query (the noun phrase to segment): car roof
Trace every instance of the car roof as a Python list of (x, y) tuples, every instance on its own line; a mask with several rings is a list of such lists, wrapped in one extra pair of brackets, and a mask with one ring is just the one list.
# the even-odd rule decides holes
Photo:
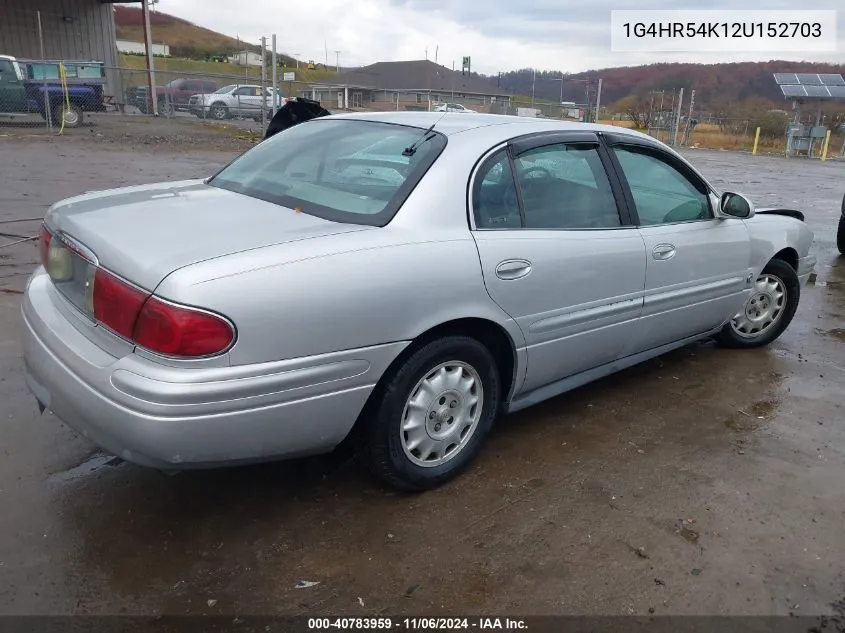
[(335, 119), (353, 119), (398, 124), (426, 129), (435, 124), (435, 130), (449, 137), (472, 129), (488, 127), (492, 136), (500, 136), (502, 140), (525, 134), (540, 132), (569, 131), (592, 131), (628, 135), (634, 137), (647, 139), (654, 142), (654, 138), (640, 132), (617, 126), (588, 123), (506, 115), (475, 113), (413, 112), (376, 112), (372, 113), (343, 113), (330, 116)]

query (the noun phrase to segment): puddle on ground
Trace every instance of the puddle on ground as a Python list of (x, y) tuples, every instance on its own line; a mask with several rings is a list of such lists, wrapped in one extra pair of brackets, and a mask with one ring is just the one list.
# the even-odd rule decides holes
[(825, 330), (817, 328), (816, 327), (815, 332), (823, 336), (826, 336), (838, 339), (845, 342), (845, 329), (841, 328), (834, 328), (829, 330)]
[(736, 431), (752, 431), (757, 429), (764, 425), (769, 417), (777, 410), (779, 403), (773, 400), (757, 401), (749, 407), (737, 410), (733, 415), (724, 421), (725, 426)]
[(50, 478), (51, 481), (60, 482), (65, 482), (96, 474), (104, 470), (116, 467), (123, 463), (122, 459), (115, 456), (102, 453), (94, 453), (88, 457), (78, 465), (65, 471), (53, 474)]
[(676, 524), (676, 531), (679, 535), (690, 543), (697, 543), (701, 534), (689, 526), (695, 521), (687, 519), (688, 520), (679, 519)]

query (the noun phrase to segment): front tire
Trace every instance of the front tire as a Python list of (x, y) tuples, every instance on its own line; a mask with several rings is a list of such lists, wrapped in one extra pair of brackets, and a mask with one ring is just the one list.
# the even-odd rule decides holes
[(767, 345), (779, 337), (792, 321), (799, 302), (800, 294), (800, 284), (795, 270), (787, 263), (778, 259), (772, 259), (765, 267), (755, 282), (753, 290), (743, 307), (723, 328), (717, 336), (717, 340), (726, 347), (741, 348), (753, 348)]
[(174, 117), (175, 111), (174, 104), (169, 100), (165, 99), (161, 99), (158, 103), (158, 111), (159, 115), (168, 118)]
[(229, 118), (229, 112), (228, 108), (225, 104), (221, 103), (216, 103), (211, 106), (210, 110), (211, 118), (220, 121)]
[(435, 488), (454, 478), (474, 459), (486, 441), (499, 410), (501, 382), (495, 360), (489, 350), (477, 340), (462, 336), (449, 336), (412, 348), (411, 352), (378, 389), (364, 413), (363, 428), (359, 438), (358, 457), (374, 475), (395, 488), (407, 491), (420, 491)]

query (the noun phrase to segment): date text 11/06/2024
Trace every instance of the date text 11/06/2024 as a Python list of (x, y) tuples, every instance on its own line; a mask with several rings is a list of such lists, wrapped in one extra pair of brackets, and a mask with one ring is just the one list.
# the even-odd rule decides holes
[(384, 618), (308, 618), (308, 630), (314, 631), (345, 630), (355, 631), (370, 630), (423, 630), (436, 631), (459, 630), (527, 630), (527, 625), (524, 620), (498, 617), (458, 618), (419, 617), (398, 619)]

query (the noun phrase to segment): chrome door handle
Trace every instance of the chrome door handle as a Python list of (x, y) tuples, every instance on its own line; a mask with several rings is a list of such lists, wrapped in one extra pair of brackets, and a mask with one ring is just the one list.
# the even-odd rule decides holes
[(531, 262), (521, 259), (504, 260), (498, 264), (496, 268), (496, 274), (500, 279), (507, 280), (512, 280), (521, 278), (527, 275), (531, 272)]
[(667, 260), (672, 258), (676, 253), (676, 249), (674, 245), (668, 244), (659, 244), (653, 248), (652, 255), (655, 260)]

